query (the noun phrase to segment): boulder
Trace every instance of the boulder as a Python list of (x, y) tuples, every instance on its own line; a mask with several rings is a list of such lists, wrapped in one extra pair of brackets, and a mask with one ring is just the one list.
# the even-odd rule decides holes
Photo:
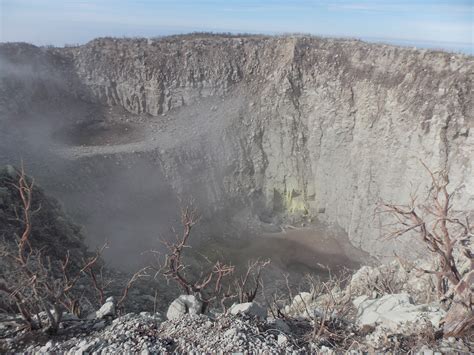
[(391, 294), (375, 299), (370, 299), (366, 296), (357, 297), (353, 302), (357, 309), (357, 321), (360, 326), (369, 325), (374, 326), (381, 325), (390, 329), (395, 330), (405, 323), (409, 322), (420, 323), (427, 320), (437, 329), (445, 313), (439, 306), (432, 304), (415, 305), (409, 295), (405, 293), (399, 294)]
[(195, 296), (191, 295), (181, 295), (171, 303), (168, 309), (167, 314), (167, 319), (170, 320), (181, 318), (180, 317), (185, 314), (192, 314), (196, 315), (202, 313), (202, 303)]
[(358, 296), (365, 295), (373, 297), (396, 293), (409, 293), (417, 303), (425, 303), (430, 302), (435, 299), (436, 291), (432, 285), (434, 284), (431, 275), (419, 272), (420, 269), (433, 269), (435, 268), (430, 261), (419, 261), (403, 265), (397, 260), (390, 263), (380, 265), (375, 267), (367, 266), (363, 266), (352, 276), (349, 289), (352, 295)]
[(99, 310), (91, 314), (86, 318), (90, 319), (102, 319), (108, 317), (114, 317), (116, 312), (116, 306), (114, 297), (111, 297), (107, 298), (105, 303), (103, 304)]
[(288, 337), (282, 334), (278, 334), (277, 341), (280, 346), (281, 346), (285, 345), (288, 341)]
[(265, 319), (267, 318), (267, 310), (256, 303), (254, 302), (250, 302), (246, 303), (234, 304), (230, 309), (230, 313), (234, 315), (241, 314), (243, 314), (253, 316), (264, 320)]
[(425, 341), (433, 336), (436, 331), (431, 323), (427, 320), (422, 319), (422, 320), (415, 322), (407, 322), (403, 324), (400, 324), (396, 330), (387, 327), (383, 325), (379, 325), (373, 330), (365, 336), (364, 344), (371, 348), (379, 350), (375, 353), (384, 353), (389, 349), (395, 349), (399, 347), (399, 341), (404, 338), (405, 339), (412, 337), (413, 341), (418, 342)]
[(291, 305), (287, 305), (284, 310), (286, 314), (290, 314), (292, 315), (299, 314), (302, 312), (306, 312), (307, 308), (313, 301), (313, 294), (309, 292), (301, 292), (295, 296), (292, 301)]

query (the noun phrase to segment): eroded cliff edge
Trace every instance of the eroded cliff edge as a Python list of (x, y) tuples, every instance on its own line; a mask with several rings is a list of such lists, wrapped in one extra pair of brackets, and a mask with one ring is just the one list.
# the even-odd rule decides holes
[[(425, 50), (417, 50), (345, 40), (335, 40), (306, 37), (269, 37), (179, 36), (159, 39), (97, 39), (83, 46), (59, 49), (38, 49), (34, 57), (42, 58), (39, 65), (48, 75), (33, 74), (48, 89), (41, 99), (46, 101), (63, 96), (104, 107), (122, 108), (133, 115), (128, 119), (142, 126), (150, 122), (159, 129), (146, 129), (145, 139), (153, 139), (153, 144), (133, 144), (104, 148), (100, 153), (110, 154), (146, 151), (154, 155), (167, 178), (179, 193), (199, 192), (208, 205), (216, 209), (237, 201), (257, 209), (282, 213), (308, 214), (325, 223), (342, 228), (354, 244), (376, 256), (390, 256), (396, 246), (380, 239), (379, 221), (374, 216), (375, 204), (381, 199), (404, 203), (412, 190), (423, 191), (427, 180), (418, 159), (435, 169), (439, 167), (449, 169), (453, 186), (458, 186), (455, 208), (472, 210), (474, 203), (474, 137), (473, 86), (474, 61), (472, 57)], [(11, 62), (19, 55), (11, 45), (2, 45), (2, 57)], [(76, 156), (94, 155), (95, 150), (86, 147), (74, 150)], [(50, 72), (62, 77), (60, 89), (56, 80), (51, 80)], [(406, 241), (406, 249), (412, 249), (412, 243)]]

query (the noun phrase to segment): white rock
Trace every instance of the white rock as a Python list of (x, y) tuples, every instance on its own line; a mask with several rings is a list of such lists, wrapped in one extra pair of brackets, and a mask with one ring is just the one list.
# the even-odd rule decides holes
[(302, 312), (305, 312), (307, 307), (312, 303), (313, 299), (313, 294), (309, 292), (302, 292), (298, 294), (293, 298), (291, 305), (285, 307), (285, 313), (290, 314), (298, 314)]
[(246, 303), (234, 304), (230, 309), (230, 313), (234, 315), (240, 314), (244, 314), (257, 317), (261, 319), (266, 319), (267, 315), (267, 310), (256, 303), (254, 302), (250, 302)]
[(420, 355), (434, 355), (434, 351), (430, 349), (429, 348), (427, 345), (423, 345), (422, 349), (421, 347), (417, 354)]
[(238, 330), (235, 328), (232, 328), (228, 329), (228, 330), (224, 332), (224, 337), (227, 338), (233, 338), (237, 336), (238, 334)]
[(183, 315), (188, 313), (196, 315), (201, 313), (202, 308), (202, 304), (195, 296), (191, 295), (181, 295), (176, 299), (172, 302), (168, 309), (167, 314), (167, 319), (171, 320), (180, 318)]
[(50, 351), (50, 350), (53, 346), (53, 345), (52, 341), (48, 341), (44, 346), (40, 348), (39, 352), (41, 353), (45, 353), (49, 351)]
[(288, 342), (288, 338), (284, 335), (283, 334), (279, 334), (277, 338), (277, 341), (280, 346), (281, 346), (287, 343)]
[(109, 297), (99, 310), (96, 313), (96, 318), (100, 318), (98, 319), (104, 318), (108, 316), (112, 316), (111, 317), (115, 316), (115, 300), (113, 297)]
[(334, 354), (334, 352), (331, 348), (324, 346), (323, 345), (320, 349), (320, 353), (325, 354)]
[(310, 303), (313, 297), (312, 293), (308, 292), (302, 292), (297, 295), (294, 298), (292, 302), (292, 306), (308, 304)]
[(376, 284), (384, 288), (382, 280), (386, 280), (390, 285), (391, 290), (390, 293), (409, 293), (417, 303), (429, 302), (433, 298), (435, 290), (433, 287), (432, 276), (428, 274), (423, 274), (416, 270), (423, 269), (429, 270), (436, 267), (432, 265), (432, 261), (426, 261), (420, 260), (412, 264), (403, 265), (398, 261), (394, 261), (390, 263), (377, 266), (378, 267), (363, 266), (352, 276), (350, 284), (350, 290), (352, 295), (371, 295), (372, 298), (376, 298), (381, 292), (389, 293), (388, 290), (376, 290)]
[(375, 326), (380, 324), (390, 329), (395, 330), (401, 325), (407, 322), (421, 322), (428, 319), (435, 328), (439, 327), (439, 324), (444, 315), (444, 311), (440, 308), (434, 305), (414, 305), (412, 300), (408, 294), (396, 294), (386, 295), (377, 299), (370, 299), (366, 296), (360, 296), (353, 301), (354, 305), (358, 308), (357, 320), (360, 325), (370, 325)]

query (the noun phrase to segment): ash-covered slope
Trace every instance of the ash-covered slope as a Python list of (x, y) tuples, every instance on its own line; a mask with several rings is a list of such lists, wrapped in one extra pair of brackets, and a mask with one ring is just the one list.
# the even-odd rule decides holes
[[(28, 200), (28, 194), (24, 186), (19, 184), (20, 172), (11, 166), (0, 166), (0, 280), (1, 286), (11, 288), (22, 277), (21, 270), (21, 264), (13, 258), (18, 256), (20, 248), (20, 239), (27, 230), (25, 207), (30, 200), (28, 211), (28, 218), (31, 228), (27, 242), (26, 252), (21, 255), (27, 255), (28, 260), (35, 260), (36, 254), (30, 251), (47, 254), (49, 265), (48, 270), (51, 274), (50, 280), (61, 279), (63, 276), (58, 265), (65, 260), (67, 252), (70, 257), (68, 272), (77, 272), (80, 268), (82, 261), (91, 255), (84, 243), (84, 239), (79, 226), (73, 223), (63, 211), (59, 203), (54, 199), (49, 197), (27, 177), (28, 185), (31, 184), (31, 199)], [(12, 309), (12, 299), (7, 298), (4, 287), (0, 293), (0, 308), (3, 314)], [(28, 268), (37, 272), (34, 276), (39, 278), (44, 277), (33, 262), (28, 261)], [(26, 289), (33, 288), (33, 277), (31, 277), (31, 285), (21, 286)], [(20, 186), (22, 186), (25, 200), (20, 193)]]
[[(69, 250), (73, 263), (80, 263), (88, 254), (80, 227), (72, 222), (68, 216), (64, 213), (59, 203), (54, 199), (45, 195), (41, 189), (33, 184), (30, 211), (32, 228), (29, 243), (32, 248), (47, 250), (48, 255), (54, 260), (63, 260), (65, 253)], [(6, 249), (1, 251), (12, 253), (18, 249), (17, 243), (26, 227), (24, 221), (23, 210), (24, 206), (18, 188), (19, 173), (12, 166), (0, 167), (0, 236), (2, 240), (2, 247)], [(6, 270), (4, 263), (9, 259), (5, 258), (1, 262), (2, 268), (0, 275)]]
[[(354, 244), (378, 256), (390, 255), (393, 247), (377, 239), (380, 235), (379, 221), (373, 217), (375, 204), (380, 199), (406, 203), (412, 188), (423, 190), (428, 177), (423, 171), (419, 159), (434, 169), (449, 168), (452, 183), (459, 186), (455, 209), (472, 209), (474, 198), (474, 140), (472, 132), (474, 124), (472, 83), (474, 68), (473, 57), (423, 50), (416, 50), (345, 40), (334, 40), (309, 37), (273, 37), (178, 36), (159, 39), (97, 39), (83, 46), (44, 50), (49, 56), (62, 59), (68, 69), (61, 74), (72, 96), (102, 108), (98, 114), (110, 124), (125, 120), (136, 125), (142, 136), (131, 143), (68, 149), (65, 155), (76, 157), (143, 152), (150, 154), (179, 194), (198, 193), (207, 206), (217, 211), (230, 203), (251, 206), (258, 215), (307, 214), (318, 221), (341, 227)], [(1, 57), (5, 60), (4, 45), (0, 49)]]

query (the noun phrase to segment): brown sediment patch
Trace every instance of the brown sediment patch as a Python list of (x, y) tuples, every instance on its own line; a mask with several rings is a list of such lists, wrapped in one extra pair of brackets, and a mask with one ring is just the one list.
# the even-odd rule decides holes
[(239, 269), (245, 269), (249, 260), (264, 259), (271, 259), (270, 278), (278, 278), (277, 274), (289, 273), (295, 283), (308, 273), (326, 280), (330, 274), (336, 274), (345, 269), (356, 269), (368, 261), (368, 255), (350, 244), (349, 240), (345, 237), (328, 234), (317, 228), (308, 227), (291, 229), (276, 233), (267, 233), (243, 239), (228, 239), (214, 238), (208, 242), (204, 242), (199, 245), (199, 250), (208, 257), (223, 260), (231, 263)]
[(276, 233), (267, 233), (262, 235), (260, 243), (267, 246), (271, 249), (276, 249), (275, 255), (283, 254), (282, 263), (290, 269), (291, 264), (297, 265), (299, 264), (304, 265), (309, 268), (321, 268), (334, 271), (344, 268), (354, 268), (359, 267), (366, 254), (353, 246), (348, 239), (340, 236), (329, 235), (315, 228), (303, 228), (289, 229), (285, 231)]

